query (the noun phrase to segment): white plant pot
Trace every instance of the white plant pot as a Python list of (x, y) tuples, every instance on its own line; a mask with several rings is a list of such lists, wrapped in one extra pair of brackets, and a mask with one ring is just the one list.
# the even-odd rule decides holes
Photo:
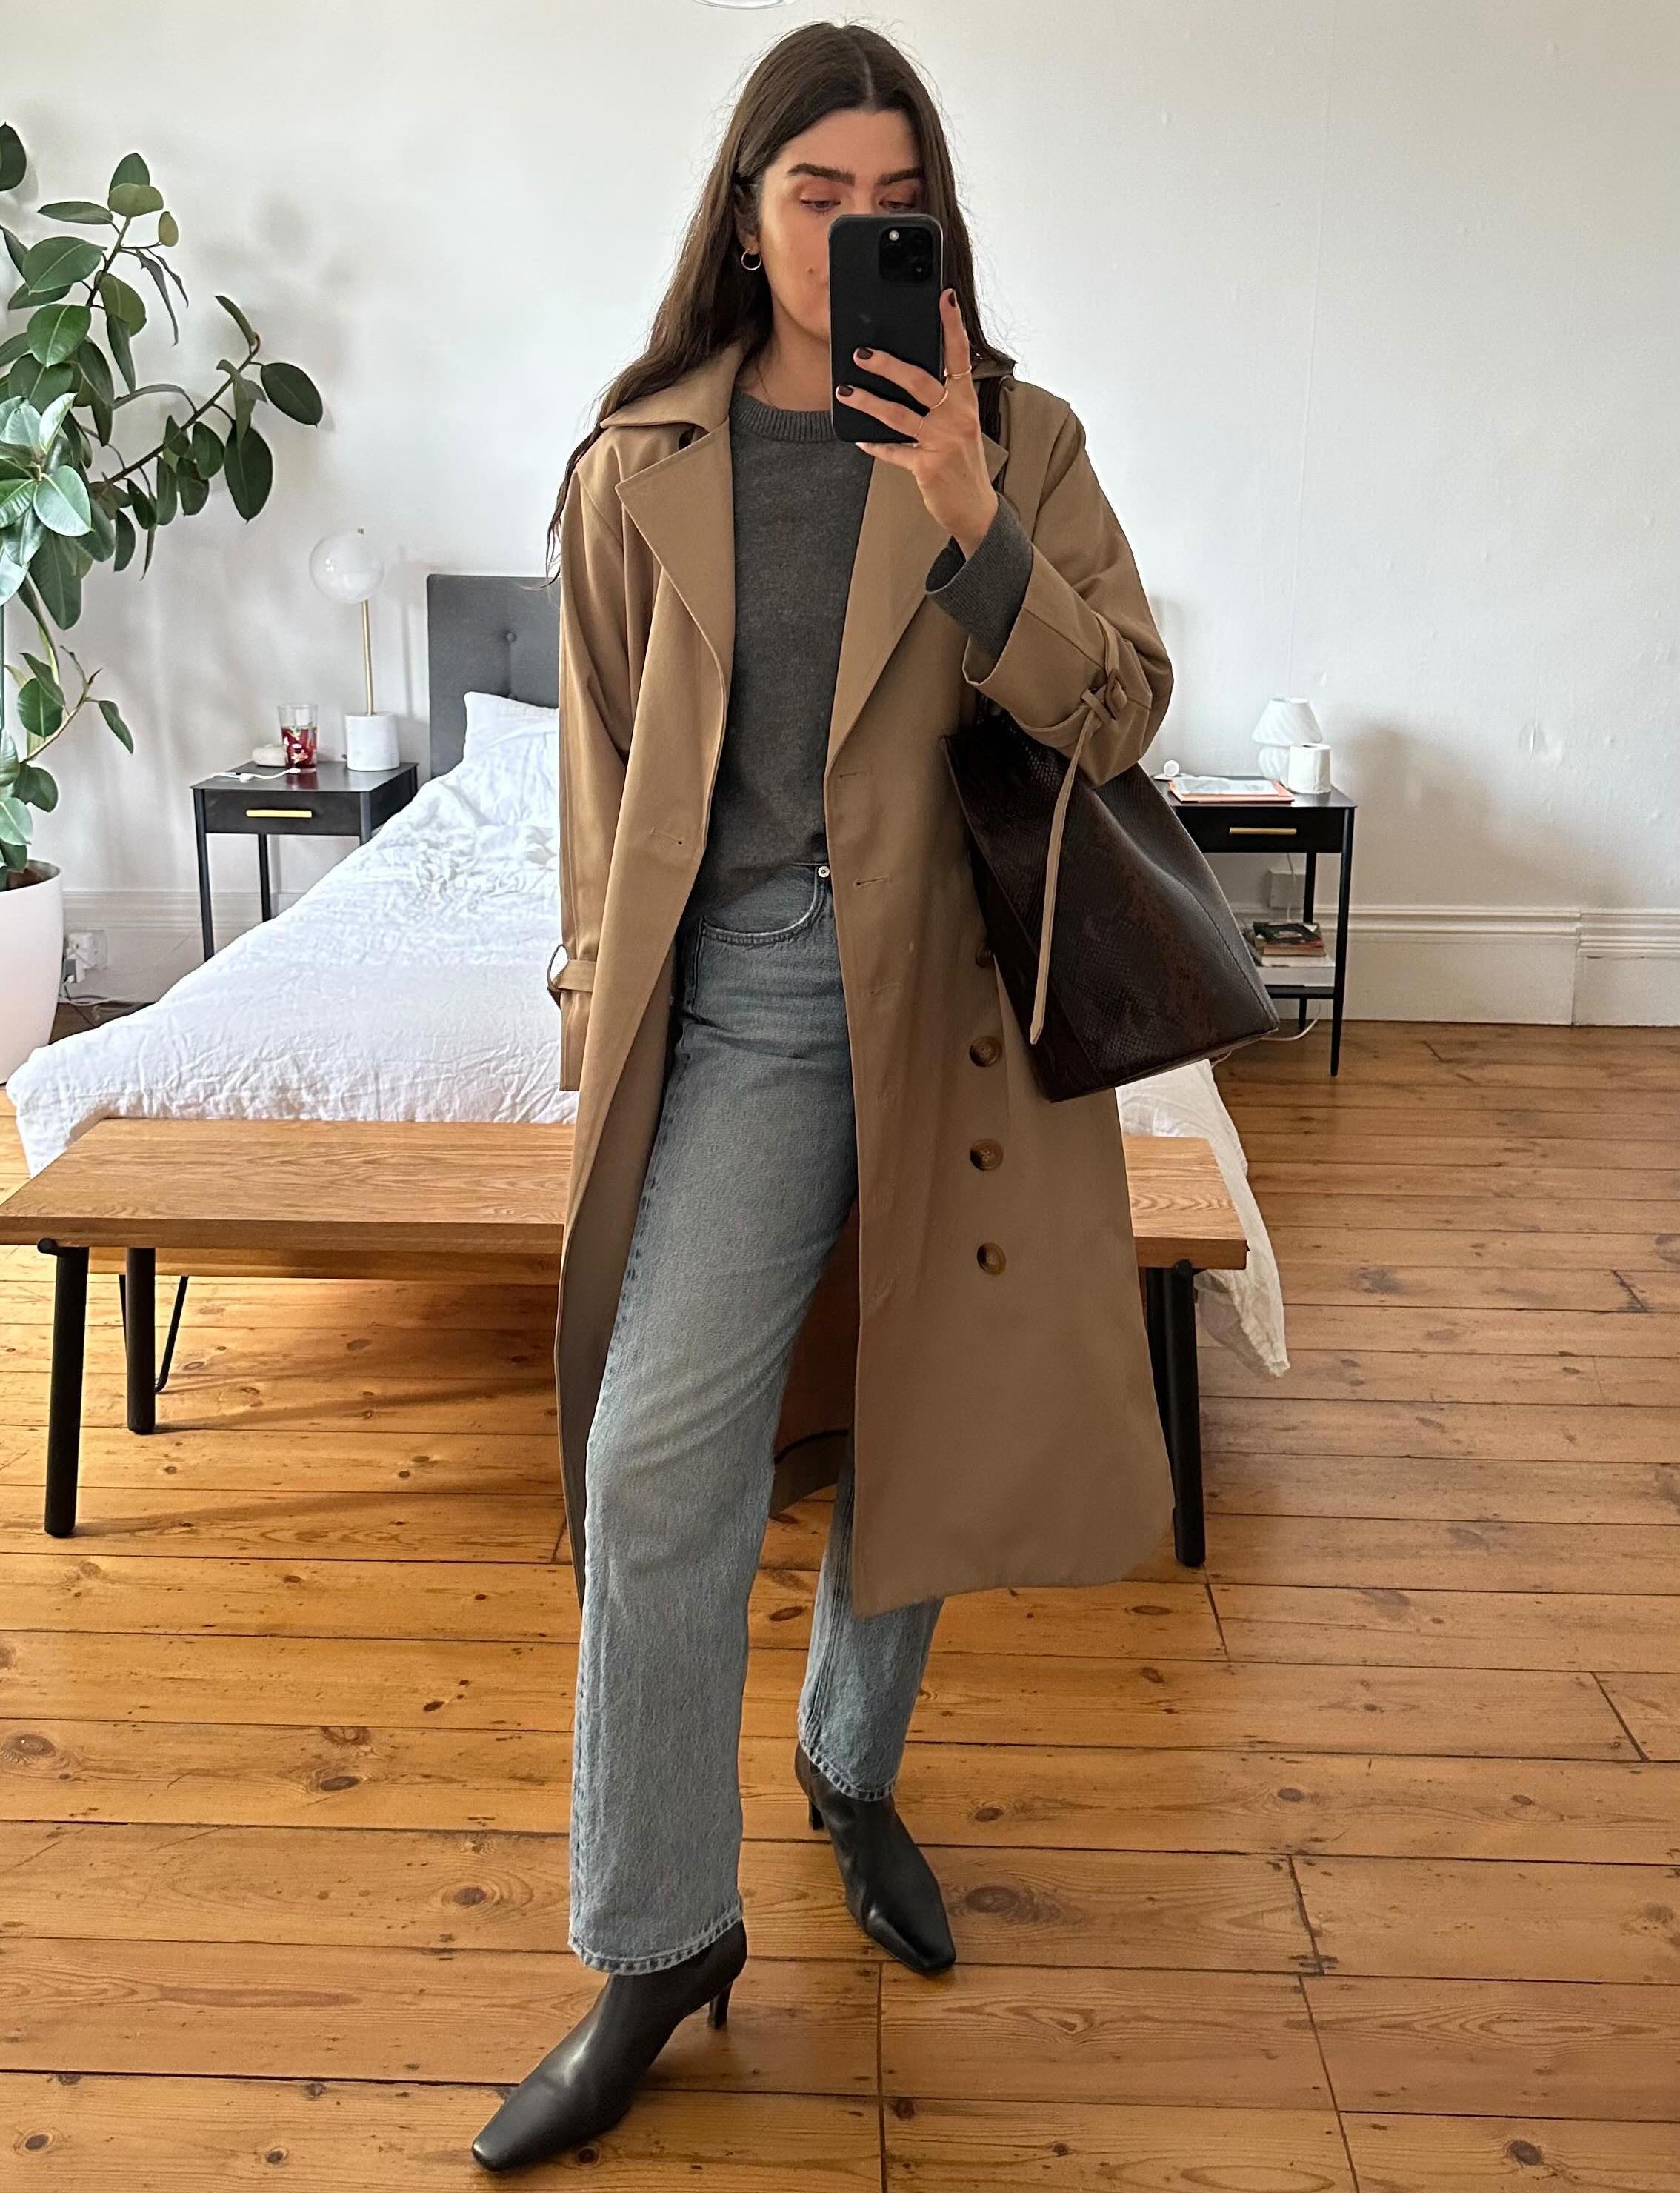
[(62, 878), (56, 864), (37, 858), (20, 873), (30, 879), (0, 890), (0, 1082), (5, 1082), (30, 1054), (49, 1042), (61, 982), (65, 935)]

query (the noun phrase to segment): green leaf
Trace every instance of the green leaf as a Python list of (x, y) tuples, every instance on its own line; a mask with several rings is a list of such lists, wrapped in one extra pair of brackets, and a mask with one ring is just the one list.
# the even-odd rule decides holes
[(32, 450), (37, 444), (41, 423), (39, 413), (27, 398), (14, 392), (0, 401), (0, 443)]
[(128, 491), (129, 503), (140, 525), (149, 532), (156, 524), (155, 507), (149, 494), (138, 480), (129, 483)]
[(27, 844), (31, 827), (31, 818), (23, 804), (9, 795), (0, 795), (0, 832), (7, 841), (8, 865), (22, 865), (9, 861), (13, 841), (16, 842), (20, 850)]
[(0, 481), (0, 530), (9, 526), (25, 507), (31, 506), (35, 482), (26, 477)]
[(272, 455), (268, 445), (257, 430), (249, 427), (242, 434), (236, 434), (226, 446), (224, 467), (230, 494), (237, 510), (248, 522), (259, 513), (268, 496), (272, 483)]
[(96, 561), (103, 562), (113, 553), (116, 540), (113, 515), (102, 500), (94, 499), (91, 505), (91, 529), (84, 541)]
[(63, 707), (63, 695), (61, 684), (50, 665), (24, 650), (24, 658), (36, 678), (51, 698)]
[(106, 324), (106, 337), (113, 359), (123, 375), (127, 388), (132, 394), (137, 385), (129, 330), (123, 324), (108, 318)]
[(54, 533), (72, 537), (89, 531), (92, 521), (86, 484), (71, 467), (61, 466), (35, 484), (32, 506), (41, 523)]
[(14, 554), (9, 543), (0, 542), (0, 604), (10, 598), (16, 593), (28, 575), (28, 563)]
[(31, 292), (63, 291), (74, 283), (89, 278), (101, 264), (102, 255), (97, 246), (89, 241), (71, 237), (49, 237), (27, 249), (22, 271), (26, 286)]
[(72, 541), (49, 531), (44, 535), (30, 565), (30, 580), (39, 593), (49, 617), (60, 631), (67, 631), (78, 621), (82, 607), (82, 576), (91, 561)]
[(165, 210), (158, 217), (157, 234), (158, 243), (171, 248), (179, 242), (180, 232), (178, 225), (173, 215)]
[(8, 553), (28, 566), (47, 535), (33, 509), (32, 501), (18, 523), (10, 529)]
[(147, 184), (150, 180), (149, 169), (142, 155), (132, 152), (119, 161), (111, 175), (110, 187), (114, 188), (123, 183)]
[(106, 698), (96, 696), (96, 704), (111, 730), (131, 753), (134, 750), (132, 735), (119, 712), (116, 703)]
[(40, 307), (31, 318), (27, 329), (31, 352), (43, 364), (54, 365), (70, 357), (88, 335), (91, 324), (91, 315), (86, 306), (66, 302)]
[(112, 522), (115, 535), (115, 547), (113, 558), (113, 570), (119, 572), (126, 568), (132, 558), (135, 544), (135, 533), (134, 524), (125, 512), (119, 510), (113, 514)]
[(113, 216), (106, 207), (89, 200), (71, 199), (42, 205), (37, 210), (43, 218), (90, 226), (113, 226)]
[(109, 365), (103, 352), (92, 340), (88, 340), (77, 348), (72, 364), (89, 397), (101, 399), (108, 410), (114, 393)]
[(17, 271), (22, 274), (27, 255), (27, 248), (13, 231), (0, 224), (0, 237), (3, 237), (7, 252)]
[(235, 435), (241, 435), (249, 429), (257, 394), (255, 385), (249, 381), (249, 377), (236, 372), (231, 390), (235, 412)]
[[(37, 438), (37, 448), (43, 456), (49, 453), (74, 400), (72, 389), (66, 388), (49, 400), (42, 414)], [(38, 392), (34, 401), (40, 403)]]
[(27, 169), (27, 155), (16, 131), (10, 124), (0, 125), (0, 191), (14, 191), (23, 179)]
[(160, 463), (157, 470), (155, 508), (155, 524), (160, 528), (173, 521), (177, 507), (176, 473), (173, 468)]
[(201, 419), (193, 424), (190, 438), (193, 464), (200, 477), (207, 482), (212, 479), (221, 467), (223, 457), (223, 446), (220, 437), (206, 421)]
[(163, 264), (145, 252), (137, 255), (157, 289), (169, 318), (174, 340), (179, 340), (180, 328), (165, 278), (166, 269)]
[(37, 764), (23, 761), (18, 770), (14, 787), (16, 797), (43, 813), (52, 812), (58, 804), (58, 788), (54, 780), (46, 769)]
[(29, 346), (27, 329), (19, 330), (0, 344), (0, 372), (8, 369), (14, 360), (27, 352)]
[(146, 324), (147, 311), (144, 300), (138, 291), (115, 274), (106, 271), (98, 280), (98, 293), (109, 320), (119, 321), (130, 335), (138, 334)]
[(43, 366), (28, 354), (14, 365), (7, 381), (9, 392), (26, 396), (38, 409), (45, 410), (59, 396), (75, 388), (74, 371), (67, 365)]
[(16, 699), (18, 720), (30, 738), (38, 740), (49, 736), (59, 729), (64, 716), (62, 697), (43, 685), (38, 679), (31, 678), (18, 686)]
[(294, 365), (279, 361), (261, 364), (258, 371), (265, 393), (278, 409), (295, 421), (311, 426), (319, 423), (323, 415), (323, 406), (317, 387), (306, 373)]
[(113, 213), (125, 218), (134, 218), (159, 212), (164, 209), (163, 194), (148, 182), (123, 182), (113, 185), (108, 193), (108, 203)]
[(217, 301), (233, 319), (248, 343), (254, 349), (258, 345), (259, 339), (243, 312), (230, 298), (218, 293)]
[(204, 507), (209, 493), (209, 483), (195, 471), (183, 467), (175, 476), (176, 488), (182, 513), (193, 516)]

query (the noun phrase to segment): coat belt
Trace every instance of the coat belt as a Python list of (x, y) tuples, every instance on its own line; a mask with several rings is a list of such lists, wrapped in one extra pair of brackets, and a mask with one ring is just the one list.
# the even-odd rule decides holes
[(551, 952), (546, 973), (546, 984), (551, 994), (565, 990), (593, 991), (596, 962), (569, 958), (557, 972), (552, 971), (555, 953), (564, 948), (563, 944), (557, 944)]

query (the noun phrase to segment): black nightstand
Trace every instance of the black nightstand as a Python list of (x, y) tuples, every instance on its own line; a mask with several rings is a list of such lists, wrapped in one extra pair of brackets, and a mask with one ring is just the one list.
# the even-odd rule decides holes
[(1298, 999), (1298, 1028), (1306, 1026), (1308, 1000), (1329, 996), (1332, 1002), (1329, 1071), (1333, 1077), (1338, 1071), (1346, 968), (1349, 908), (1356, 803), (1334, 787), (1323, 793), (1294, 793), (1290, 801), (1194, 803), (1180, 802), (1166, 793), (1166, 779), (1154, 780), (1203, 853), (1298, 851), (1306, 853), (1303, 919), (1312, 919), (1317, 856), (1328, 853), (1340, 857), (1333, 979), (1329, 984), (1291, 982), (1283, 969), (1257, 970), (1273, 998)]
[(192, 784), (199, 895), (205, 959), (214, 953), (208, 850), (209, 833), (255, 835), (261, 910), (265, 921), (273, 915), (266, 839), (271, 836), (353, 836), (364, 845), (383, 822), (414, 797), (419, 783), (417, 765), (412, 763), (380, 770), (350, 770), (340, 759), (321, 759), (311, 766), (258, 776), (244, 783), (226, 770)]

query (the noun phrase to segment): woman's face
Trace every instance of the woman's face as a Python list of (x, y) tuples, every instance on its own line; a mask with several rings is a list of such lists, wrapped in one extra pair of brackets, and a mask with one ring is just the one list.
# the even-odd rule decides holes
[(895, 214), (916, 209), (924, 203), (920, 154), (909, 118), (899, 110), (875, 112), (837, 110), (786, 144), (764, 174), (758, 230), (741, 230), (742, 247), (760, 254), (778, 312), (814, 341), (827, 344), (829, 333), (827, 231), (831, 220), (841, 214)]

